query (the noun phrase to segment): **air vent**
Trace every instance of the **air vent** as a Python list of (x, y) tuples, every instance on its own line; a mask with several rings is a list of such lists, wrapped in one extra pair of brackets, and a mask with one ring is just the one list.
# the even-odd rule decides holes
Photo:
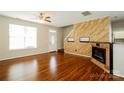
[(87, 16), (91, 15), (91, 12), (87, 11), (85, 11), (81, 13), (82, 15)]

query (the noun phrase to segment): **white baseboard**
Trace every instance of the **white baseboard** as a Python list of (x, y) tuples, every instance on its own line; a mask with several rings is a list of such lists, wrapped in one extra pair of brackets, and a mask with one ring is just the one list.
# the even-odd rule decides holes
[(56, 50), (65, 49), (63, 48), (59, 48)]
[(66, 52), (65, 53), (74, 55), (86, 57), (91, 58), (91, 56), (83, 55), (74, 53)]
[(124, 78), (124, 74), (119, 73), (115, 71), (113, 71), (113, 75), (118, 76)]
[[(37, 53), (31, 54), (20, 56), (12, 57), (1, 59), (0, 60), (1, 61), (5, 61), (6, 60), (18, 58), (30, 56), (41, 54), (45, 53), (49, 53), (51, 51), (45, 51), (47, 52)], [(86, 57), (91, 58), (91, 56), (82, 55), (73, 53), (65, 52), (65, 53), (74, 55)]]
[(37, 53), (31, 54), (20, 56), (11, 57), (2, 59), (0, 59), (0, 61), (3, 61), (12, 59), (25, 57), (36, 55), (47, 53), (49, 53), (49, 51), (45, 51), (47, 52)]

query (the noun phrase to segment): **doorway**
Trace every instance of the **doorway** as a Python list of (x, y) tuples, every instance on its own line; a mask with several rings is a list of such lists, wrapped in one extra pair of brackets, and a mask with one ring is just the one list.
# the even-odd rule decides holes
[(50, 30), (49, 33), (49, 52), (57, 51), (57, 40), (56, 31), (54, 30)]

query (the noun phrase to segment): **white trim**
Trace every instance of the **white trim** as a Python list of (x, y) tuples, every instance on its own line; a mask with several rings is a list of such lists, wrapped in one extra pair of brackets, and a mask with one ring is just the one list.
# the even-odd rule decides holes
[(113, 42), (113, 38), (112, 27), (111, 21), (110, 19), (109, 28), (109, 42), (112, 43)]
[(123, 77), (124, 79), (124, 75), (115, 71), (113, 71), (113, 75), (120, 76), (118, 77)]
[(91, 56), (83, 55), (74, 53), (66, 52), (65, 53), (74, 55), (86, 57), (91, 58)]
[[(24, 25), (12, 24), (10, 22), (9, 27), (9, 48), (10, 52), (12, 50), (17, 50), (28, 49), (32, 48), (33, 49), (37, 48), (37, 36), (38, 30), (37, 32), (37, 27), (27, 26)], [(24, 39), (23, 43), (24, 43), (23, 47), (21, 48), (16, 47), (16, 48), (11, 47), (11, 38), (16, 37), (18, 37), (12, 34), (11, 35), (11, 30), (12, 32), (14, 27), (15, 29), (17, 25), (18, 26), (22, 28), (23, 28), (24, 34), (24, 35), (20, 37)], [(35, 32), (34, 37), (35, 37), (35, 41), (34, 45), (28, 46), (26, 46), (26, 39), (25, 41), (26, 37), (27, 33), (26, 34), (27, 30), (29, 33), (30, 31), (26, 29), (33, 29), (33, 32)], [(33, 39), (33, 36), (29, 36), (32, 37)]]
[[(0, 61), (5, 61), (6, 60), (18, 58), (31, 56), (36, 55), (47, 53), (52, 52), (50, 51), (45, 51), (47, 52), (37, 53), (27, 55), (19, 56), (6, 58), (0, 59)], [(58, 48), (56, 51), (56, 53), (58, 49), (64, 49), (62, 48)]]
[[(48, 44), (49, 48), (49, 52), (53, 51), (57, 51), (57, 31), (50, 29), (49, 32), (49, 46)], [(56, 46), (55, 44), (55, 50), (50, 50), (50, 34), (51, 32), (55, 33), (55, 42)]]
[(47, 51), (50, 52), (56, 51), (57, 53), (57, 50), (53, 50), (49, 51), (51, 50)]
[(57, 50), (63, 49), (65, 48), (57, 48)]
[(45, 52), (39, 53), (37, 53), (26, 55), (13, 57), (6, 58), (0, 59), (0, 61), (3, 61), (12, 59), (25, 57), (36, 55), (47, 53), (49, 53), (49, 51)]

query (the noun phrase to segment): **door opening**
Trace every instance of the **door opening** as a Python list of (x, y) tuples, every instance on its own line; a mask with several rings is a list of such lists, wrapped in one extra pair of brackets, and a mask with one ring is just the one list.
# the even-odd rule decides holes
[(50, 30), (49, 33), (49, 50), (50, 52), (55, 51), (57, 51), (57, 42), (56, 35), (56, 31), (52, 30)]

